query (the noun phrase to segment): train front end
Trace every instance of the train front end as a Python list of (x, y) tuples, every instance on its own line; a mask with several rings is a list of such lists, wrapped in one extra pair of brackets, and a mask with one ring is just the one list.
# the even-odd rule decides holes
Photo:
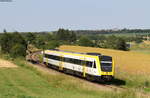
[(114, 61), (112, 57), (110, 56), (101, 55), (100, 57), (99, 55), (100, 72), (100, 75), (102, 80), (107, 81), (111, 81), (114, 77)]

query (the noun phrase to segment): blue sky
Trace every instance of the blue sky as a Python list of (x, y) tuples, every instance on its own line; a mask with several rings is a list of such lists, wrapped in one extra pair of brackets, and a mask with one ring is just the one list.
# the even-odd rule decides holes
[(0, 2), (0, 31), (1, 33), (5, 27), (7, 31), (13, 31), (17, 30), (18, 31), (51, 31), (56, 30), (59, 28), (63, 28), (75, 30), (82, 29), (82, 30), (89, 29), (95, 30), (100, 29), (110, 29), (117, 28), (121, 29), (124, 28), (128, 28), (132, 29), (137, 28), (146, 29), (150, 29), (150, 8), (149, 3), (150, 5), (150, 0), (13, 0), (13, 2), (3, 3), (5, 2)]

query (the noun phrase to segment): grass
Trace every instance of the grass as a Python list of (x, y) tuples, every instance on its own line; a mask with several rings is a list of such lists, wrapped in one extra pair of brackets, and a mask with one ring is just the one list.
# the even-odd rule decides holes
[(135, 92), (131, 90), (129, 91), (124, 91), (116, 93), (117, 92), (111, 91), (113, 92), (102, 90), (100, 90), (93, 87), (91, 87), (82, 81), (73, 77), (64, 75), (56, 74), (47, 74), (49, 73), (39, 71), (37, 68), (30, 66), (29, 66), (27, 62), (21, 59), (15, 59), (13, 62), (19, 66), (18, 68), (0, 68), (0, 98), (55, 98), (53, 97), (58, 98), (136, 98)]

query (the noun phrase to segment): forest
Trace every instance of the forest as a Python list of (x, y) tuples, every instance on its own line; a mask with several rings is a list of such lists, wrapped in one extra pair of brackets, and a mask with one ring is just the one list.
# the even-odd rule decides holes
[[(32, 45), (35, 47), (39, 49), (53, 49), (58, 47), (61, 45), (69, 45), (84, 46), (91, 47), (106, 48), (120, 50), (125, 51), (129, 51), (130, 49), (130, 42), (140, 43), (144, 40), (146, 40), (147, 39), (143, 36), (145, 35), (138, 34), (135, 36), (117, 36), (112, 34), (116, 31), (111, 31), (112, 35), (109, 35), (109, 37), (106, 31), (105, 34), (96, 35), (103, 31), (99, 31), (98, 33), (95, 33), (91, 31), (84, 31), (84, 33), (77, 31), (70, 30), (61, 28), (57, 31), (51, 32), (16, 32), (18, 31), (12, 32), (8, 32), (4, 29), (3, 33), (0, 34), (0, 40), (1, 52), (3, 53), (10, 54), (10, 56), (15, 57), (21, 56), (25, 57), (27, 53), (26, 53), (28, 45)], [(120, 33), (126, 32), (126, 33), (130, 31), (137, 32), (145, 32), (149, 30), (121, 30)]]

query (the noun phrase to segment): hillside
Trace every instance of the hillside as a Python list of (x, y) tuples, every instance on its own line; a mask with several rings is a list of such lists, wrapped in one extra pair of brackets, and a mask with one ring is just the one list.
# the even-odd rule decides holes
[[(94, 96), (98, 98), (99, 94), (95, 92), (96, 93), (91, 92), (90, 94), (90, 89), (88, 90), (78, 90), (78, 86), (76, 87), (74, 82), (74, 86), (73, 84), (63, 84), (64, 82), (66, 83), (70, 83), (66, 81), (63, 80), (66, 80), (64, 76), (61, 77), (56, 74), (54, 75), (50, 74), (48, 75), (52, 77), (48, 80), (43, 77), (38, 73), (23, 67), (19, 67), (17, 68), (0, 68), (0, 98), (55, 98), (77, 98), (77, 96), (81, 98), (82, 97), (86, 96), (91, 98), (93, 96), (94, 98)], [(71, 79), (67, 80), (70, 81), (70, 80)], [(66, 85), (66, 87), (62, 87), (65, 86)], [(88, 95), (87, 93), (88, 91)]]
[(134, 97), (135, 96), (132, 90), (130, 93), (129, 91), (125, 91), (119, 92), (114, 93), (114, 90), (110, 88), (108, 88), (104, 86), (98, 86), (98, 84), (94, 84), (81, 79), (76, 78), (71, 76), (60, 73), (53, 70), (40, 69), (37, 67), (32, 67), (35, 66), (31, 64), (19, 59), (20, 60), (15, 60), (15, 63), (20, 66), (13, 68), (15, 67), (11, 67), (7, 68), (6, 67), (0, 68), (0, 98), (55, 98), (86, 98), (115, 98), (119, 96), (126, 96), (124, 97), (130, 96)]

